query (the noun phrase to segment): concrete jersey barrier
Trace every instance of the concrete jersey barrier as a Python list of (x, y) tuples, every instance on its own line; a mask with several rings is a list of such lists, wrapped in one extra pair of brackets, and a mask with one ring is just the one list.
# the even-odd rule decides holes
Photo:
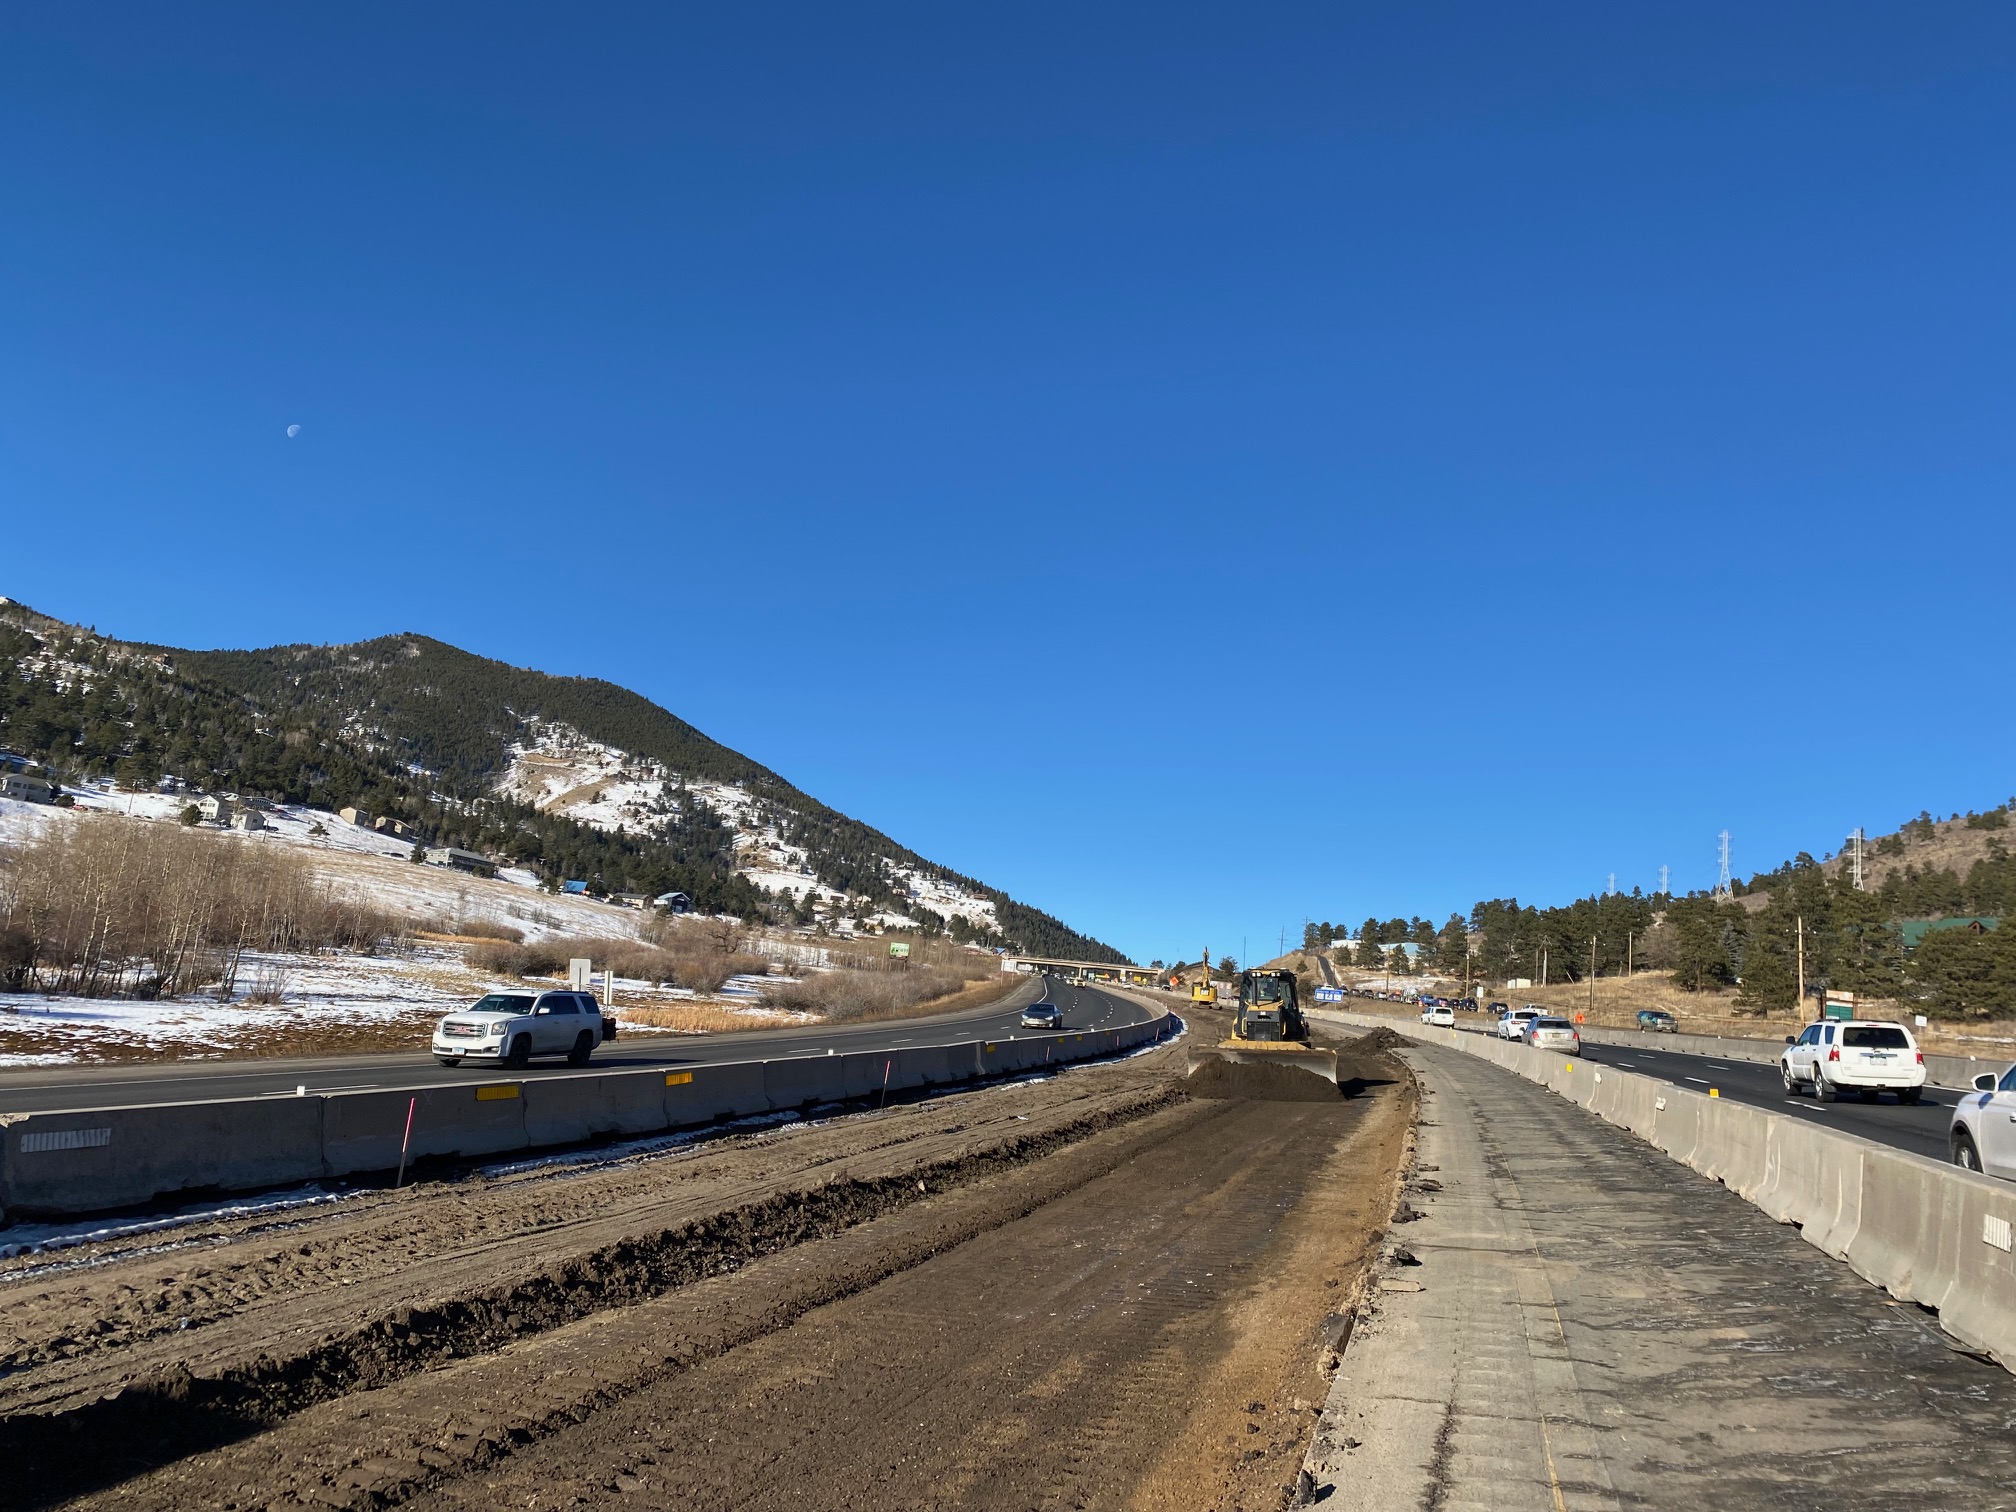
[(410, 1158), (472, 1158), (609, 1137), (643, 1135), (757, 1114), (875, 1097), (879, 1092), (956, 1084), (1103, 1057), (1161, 1039), (1181, 1025), (1165, 1010), (1153, 1020), (1125, 1028), (742, 1062), (442, 1083), (415, 1088), (0, 1115), (0, 1208), (7, 1216), (80, 1214), (135, 1206), (185, 1191), (245, 1191), (393, 1170), (411, 1117)]
[(1409, 1024), (1383, 1016), (1315, 1009), (1313, 1019), (1361, 1028), (1389, 1028), (1418, 1043), (1446, 1046), (1502, 1066), (1587, 1106), (1591, 1112), (1642, 1137), (1693, 1169), (1721, 1182), (1777, 1220), (1796, 1224), (1809, 1242), (1899, 1299), (1935, 1309), (1946, 1332), (2016, 1372), (2016, 1186), (1829, 1128), (1675, 1086), (1635, 1072), (1588, 1065), (1514, 1042)]

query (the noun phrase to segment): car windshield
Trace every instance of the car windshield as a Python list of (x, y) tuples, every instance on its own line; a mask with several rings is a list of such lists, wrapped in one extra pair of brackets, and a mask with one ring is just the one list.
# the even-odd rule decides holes
[(526, 994), (492, 993), (485, 996), (465, 1011), (480, 1013), (500, 1013), (521, 1014), (529, 1012), (534, 998)]
[(1902, 1049), (1910, 1047), (1908, 1039), (1902, 1027), (1891, 1025), (1851, 1025), (1842, 1029), (1842, 1043), (1845, 1047), (1871, 1049)]

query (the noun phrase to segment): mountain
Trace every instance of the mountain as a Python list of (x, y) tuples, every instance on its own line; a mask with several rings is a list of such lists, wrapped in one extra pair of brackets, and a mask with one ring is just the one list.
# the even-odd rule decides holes
[(117, 641), (0, 598), (0, 745), (72, 780), (109, 775), (132, 787), (174, 775), (196, 788), (237, 791), (334, 809), (351, 805), (410, 822), (429, 842), (466, 847), (607, 893), (686, 891), (700, 909), (779, 921), (870, 917), (1045, 955), (1118, 962), (1121, 953), (976, 880), (929, 861), (869, 826), (838, 812), (634, 692), (601, 680), (549, 675), (487, 659), (423, 636), (403, 633), (353, 645), (200, 651)]

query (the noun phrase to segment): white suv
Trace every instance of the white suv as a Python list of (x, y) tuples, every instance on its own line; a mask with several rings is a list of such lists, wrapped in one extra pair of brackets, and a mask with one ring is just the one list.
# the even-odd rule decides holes
[(1499, 1019), (1496, 1031), (1498, 1038), (1510, 1040), (1523, 1040), (1529, 1025), (1535, 1020), (1543, 1016), (1543, 1010), (1532, 1004), (1521, 1008), (1510, 1010)]
[(1788, 1095), (1809, 1089), (1816, 1098), (1837, 1098), (1846, 1091), (1858, 1092), (1864, 1100), (1874, 1101), (1883, 1090), (1895, 1091), (1902, 1103), (1918, 1103), (1926, 1078), (1923, 1057), (1909, 1031), (1902, 1024), (1884, 1021), (1834, 1020), (1809, 1025), (1798, 1037), (1788, 1038), (1780, 1060), (1782, 1080)]
[(564, 1054), (571, 1065), (587, 1065), (595, 1048), (607, 1035), (597, 1000), (587, 992), (508, 990), (489, 993), (468, 1008), (443, 1017), (433, 1035), (432, 1052), (442, 1066), (458, 1066), (465, 1058), (521, 1069), (532, 1055)]
[(1991, 1072), (1974, 1077), (1973, 1090), (1962, 1097), (1955, 1106), (1949, 1128), (1949, 1147), (1953, 1164), (2005, 1179), (2016, 1179), (2016, 1065), (2010, 1066), (1999, 1078)]
[(1420, 1020), (1424, 1025), (1434, 1027), (1455, 1027), (1455, 1011), (1444, 1001), (1425, 1008), (1421, 1011)]

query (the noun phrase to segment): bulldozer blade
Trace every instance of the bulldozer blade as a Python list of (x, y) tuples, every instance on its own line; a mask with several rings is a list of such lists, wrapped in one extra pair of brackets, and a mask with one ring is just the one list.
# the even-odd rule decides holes
[(1335, 1085), (1337, 1081), (1337, 1056), (1335, 1050), (1315, 1048), (1291, 1042), (1225, 1041), (1213, 1046), (1192, 1046), (1188, 1056), (1188, 1070), (1193, 1072), (1202, 1064), (1210, 1060), (1220, 1060), (1238, 1064), (1267, 1064), (1291, 1066), (1321, 1077)]

